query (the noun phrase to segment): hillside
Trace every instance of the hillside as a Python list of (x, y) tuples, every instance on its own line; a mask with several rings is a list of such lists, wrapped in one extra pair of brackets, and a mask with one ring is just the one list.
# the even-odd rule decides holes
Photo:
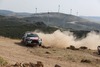
[(10, 16), (9, 15), (14, 13), (14, 12), (6, 10), (0, 10), (0, 15), (6, 16)]
[(7, 10), (0, 10), (0, 15), (7, 16), (11, 16), (19, 18), (28, 17), (32, 16), (31, 15), (31, 13), (27, 13), (23, 12), (22, 13), (18, 12), (15, 12)]
[[(100, 31), (100, 24), (98, 23), (92, 22), (82, 18), (72, 15), (60, 13), (52, 12), (48, 12), (50, 13), (41, 13), (33, 14), (29, 17), (26, 17), (26, 16), (22, 18), (23, 17), (19, 18), (15, 17), (17, 16), (1, 16), (0, 14), (0, 35), (12, 38), (21, 38), (23, 34), (27, 31), (41, 30), (42, 31), (47, 33), (51, 33), (58, 29), (63, 30), (69, 30), (73, 32), (76, 36), (80, 38), (81, 37), (85, 35), (92, 30), (93, 32), (93, 30)], [(11, 13), (13, 12), (9, 12), (7, 13)], [(19, 15), (21, 14), (19, 13), (18, 13)]]
[(94, 21), (100, 23), (100, 17), (98, 16), (80, 16), (83, 18), (87, 19), (91, 21)]
[(16, 19), (12, 17), (16, 17), (22, 19), (17, 21), (19, 22), (24, 21), (24, 22), (28, 22), (29, 24), (32, 23), (39, 22), (43, 22), (48, 26), (61, 28), (67, 30), (65, 29), (69, 30), (67, 29), (74, 30), (72, 29), (77, 30), (85, 30), (89, 31), (94, 30), (100, 30), (100, 24), (99, 23), (95, 23), (95, 21), (91, 21), (91, 20), (85, 18), (72, 15), (68, 14), (54, 12), (42, 13), (30, 14), (32, 13), (23, 13), (25, 12), (22, 13), (14, 12), (6, 10), (0, 10), (0, 15), (5, 16), (11, 17), (10, 20), (11, 18)]
[(38, 22), (30, 23), (22, 19), (14, 17), (10, 17), (0, 16), (0, 35), (3, 36), (13, 38), (21, 38), (26, 31), (31, 31), (40, 30), (46, 32), (51, 32), (57, 30), (57, 28), (48, 26), (43, 22)]
[(50, 12), (48, 13), (42, 13), (34, 14), (30, 17), (23, 18), (25, 19), (23, 20), (28, 20), (26, 21), (33, 23), (31, 22), (35, 22), (33, 21), (37, 22), (41, 21), (50, 26), (56, 26), (60, 28), (68, 29), (81, 30), (89, 30), (87, 31), (94, 30), (99, 30), (100, 28), (100, 24), (93, 22), (90, 21), (76, 16), (72, 15), (65, 14), (61, 13)]

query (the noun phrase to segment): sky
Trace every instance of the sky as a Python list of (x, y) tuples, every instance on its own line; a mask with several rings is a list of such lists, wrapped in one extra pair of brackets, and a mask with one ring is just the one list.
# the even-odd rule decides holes
[[(70, 13), (74, 15), (85, 16), (100, 16), (100, 0), (0, 0), (0, 9), (3, 10), (10, 10), (16, 12), (25, 12), (34, 13), (38, 12), (36, 13), (45, 12), (58, 12), (58, 8), (59, 10), (59, 12), (63, 13), (70, 14)], [(37, 7), (37, 12), (36, 10)], [(72, 8), (72, 13), (71, 11)]]

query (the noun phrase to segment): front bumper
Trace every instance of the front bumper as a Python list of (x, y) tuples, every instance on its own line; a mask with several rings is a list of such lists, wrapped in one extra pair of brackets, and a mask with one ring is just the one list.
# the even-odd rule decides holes
[(27, 45), (39, 45), (40, 44), (39, 40), (29, 40), (28, 42), (27, 40)]
[(37, 40), (31, 40), (27, 41), (27, 43), (39, 43), (39, 41)]

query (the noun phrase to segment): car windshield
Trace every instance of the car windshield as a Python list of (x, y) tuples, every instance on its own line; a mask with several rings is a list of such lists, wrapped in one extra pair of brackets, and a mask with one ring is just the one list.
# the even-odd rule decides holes
[(36, 34), (28, 34), (27, 37), (38, 37), (38, 35)]

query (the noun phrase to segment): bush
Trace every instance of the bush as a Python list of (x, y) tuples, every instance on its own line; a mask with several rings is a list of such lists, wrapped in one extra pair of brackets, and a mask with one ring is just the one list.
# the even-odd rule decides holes
[(6, 61), (2, 58), (0, 56), (0, 65), (3, 66), (7, 65), (8, 64), (7, 61)]

